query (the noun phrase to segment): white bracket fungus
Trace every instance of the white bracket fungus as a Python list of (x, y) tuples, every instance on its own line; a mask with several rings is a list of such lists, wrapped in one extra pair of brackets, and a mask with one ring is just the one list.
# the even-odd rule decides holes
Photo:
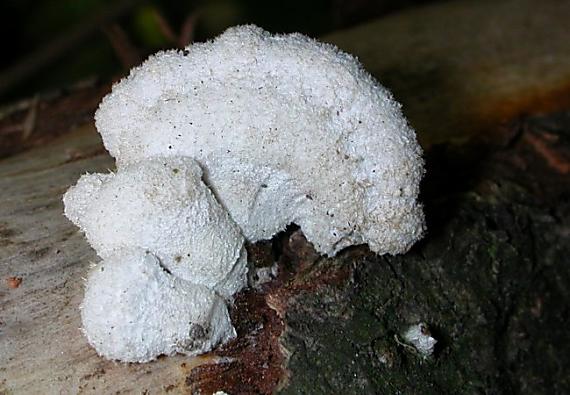
[(229, 29), (214, 41), (192, 45), (184, 52), (174, 50), (158, 53), (136, 68), (104, 98), (96, 115), (96, 124), (105, 145), (120, 167), (154, 157), (182, 156), (195, 158), (204, 169), (207, 182), (249, 241), (269, 238), (293, 221), (301, 227), (305, 235), (321, 253), (332, 255), (348, 245), (367, 243), (376, 253), (403, 253), (421, 237), (424, 225), (422, 210), (416, 199), (423, 170), (420, 148), (397, 103), (389, 92), (375, 81), (353, 57), (330, 45), (321, 43), (299, 34), (273, 35), (255, 26), (242, 26)]
[(209, 351), (213, 346), (226, 341), (235, 336), (224, 300), (214, 292), (206, 287), (182, 280), (165, 272), (156, 257), (141, 250), (123, 250), (116, 255), (111, 255), (92, 270), (89, 276), (82, 306), (83, 330), (89, 341), (100, 354), (110, 359), (117, 359), (128, 362), (144, 362), (152, 360), (161, 354), (171, 355), (177, 352), (193, 355)]
[(164, 268), (181, 279), (206, 286), (228, 299), (245, 285), (247, 280), (247, 262), (243, 236), (226, 211), (220, 206), (207, 186), (201, 181), (202, 171), (195, 161), (189, 158), (154, 158), (140, 163), (125, 165), (116, 173), (83, 175), (75, 186), (71, 187), (64, 197), (66, 216), (84, 231), (88, 241), (104, 260), (123, 248), (136, 247), (150, 251), (157, 256)]
[[(96, 271), (89, 278), (82, 316), (87, 337), (99, 353), (112, 359), (146, 361), (162, 354), (203, 352), (232, 336), (223, 300), (231, 302), (232, 295), (245, 285), (247, 271), (244, 238), (251, 242), (270, 238), (291, 223), (297, 223), (319, 252), (331, 256), (347, 246), (366, 243), (377, 253), (403, 253), (424, 234), (423, 210), (417, 199), (423, 168), (420, 147), (392, 95), (369, 75), (352, 56), (299, 34), (272, 35), (254, 26), (233, 27), (213, 41), (190, 46), (184, 51), (160, 52), (135, 69), (104, 98), (96, 115), (96, 125), (107, 149), (117, 161), (117, 173), (84, 175), (65, 195), (65, 214), (85, 232), (87, 239), (103, 259), (101, 266), (124, 270), (124, 278), (118, 283)], [(155, 313), (153, 299), (162, 299), (174, 317), (177, 310), (210, 331), (196, 343), (191, 332), (185, 332), (181, 317), (140, 320)], [(105, 316), (115, 308), (136, 316), (136, 328), (120, 325), (120, 314)], [(144, 265), (152, 266), (152, 292), (134, 288), (143, 284)], [(114, 287), (117, 307), (110, 303), (103, 311), (100, 305), (109, 301)], [(174, 282), (180, 293), (158, 289)], [(133, 285), (128, 270), (119, 266), (132, 266)], [(144, 258), (133, 247), (149, 253)], [(191, 302), (197, 297), (203, 298), (203, 304)], [(129, 290), (124, 298), (118, 289)], [(142, 299), (145, 304), (132, 305)]]

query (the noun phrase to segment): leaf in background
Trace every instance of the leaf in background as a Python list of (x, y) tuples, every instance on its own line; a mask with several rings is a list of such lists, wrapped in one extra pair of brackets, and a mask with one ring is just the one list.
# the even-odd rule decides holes
[(155, 49), (174, 46), (176, 39), (174, 31), (169, 23), (165, 18), (157, 7), (150, 5), (140, 6), (135, 12), (133, 20), (133, 31), (137, 40), (144, 49)]

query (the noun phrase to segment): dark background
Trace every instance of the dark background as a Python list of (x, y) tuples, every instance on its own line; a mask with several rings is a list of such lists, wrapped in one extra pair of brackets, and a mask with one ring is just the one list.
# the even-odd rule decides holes
[(68, 87), (74, 84), (95, 79), (106, 81), (119, 77), (150, 54), (162, 48), (183, 47), (190, 39), (201, 41), (214, 37), (231, 25), (253, 23), (273, 32), (290, 32), (297, 31), (316, 37), (338, 29), (352, 26), (392, 12), (436, 1), (432, 0), (302, 0), (275, 1), (249, 0), (142, 1), (138, 0), (1, 0), (0, 5), (0, 33), (3, 38), (3, 55), (0, 65), (0, 103)]

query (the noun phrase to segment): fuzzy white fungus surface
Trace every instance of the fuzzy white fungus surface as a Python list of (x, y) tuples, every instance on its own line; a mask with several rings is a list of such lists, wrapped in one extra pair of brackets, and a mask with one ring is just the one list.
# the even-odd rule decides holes
[(244, 242), (268, 239), (291, 223), (297, 223), (319, 252), (332, 256), (347, 246), (367, 243), (374, 252), (395, 254), (407, 251), (424, 233), (424, 215), (417, 200), (423, 169), (422, 152), (394, 97), (373, 79), (352, 56), (299, 34), (272, 35), (253, 25), (231, 28), (213, 41), (189, 46), (186, 50), (160, 52), (130, 72), (103, 100), (96, 114), (96, 125), (106, 147), (117, 162), (116, 173), (84, 175), (64, 196), (65, 215), (85, 232), (86, 238), (104, 260), (90, 274), (81, 313), (86, 337), (101, 355), (114, 360), (146, 362), (162, 354), (205, 352), (235, 335), (226, 310), (234, 294), (246, 285), (247, 269)]
[(84, 231), (88, 241), (103, 259), (124, 248), (137, 247), (151, 251), (171, 273), (185, 280), (204, 285), (228, 298), (246, 285), (247, 261), (241, 232), (229, 215), (218, 203), (211, 192), (201, 180), (202, 171), (192, 158), (156, 158), (139, 163), (123, 166), (117, 173), (84, 175), (64, 196), (65, 215)]
[(321, 43), (300, 34), (273, 35), (255, 26), (242, 26), (229, 29), (215, 40), (190, 46), (184, 51), (173, 50), (158, 53), (136, 68), (105, 97), (96, 114), (96, 124), (106, 147), (116, 159), (119, 168), (150, 158), (169, 156), (185, 156), (195, 158), (204, 169), (207, 183), (250, 241), (269, 238), (292, 221), (300, 226), (307, 238), (322, 253), (332, 255), (348, 245), (366, 243), (378, 254), (404, 252), (423, 235), (424, 223), (422, 208), (417, 199), (423, 168), (422, 154), (413, 130), (408, 125), (392, 95), (367, 73), (356, 59), (331, 45)]
[(178, 352), (190, 355), (195, 355), (208, 351), (217, 345), (235, 337), (224, 299), (206, 287), (185, 281), (169, 274), (161, 267), (157, 258), (143, 250), (123, 250), (115, 255), (111, 255), (94, 267), (89, 275), (81, 312), (84, 332), (90, 344), (104, 357), (129, 362), (146, 362), (154, 359), (160, 354), (172, 355)]

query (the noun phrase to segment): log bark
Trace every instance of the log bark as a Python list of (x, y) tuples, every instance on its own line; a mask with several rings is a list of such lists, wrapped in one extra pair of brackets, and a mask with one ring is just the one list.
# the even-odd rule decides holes
[[(565, 325), (569, 312), (567, 257), (570, 253), (570, 112), (551, 112), (570, 108), (570, 48), (567, 43), (570, 3), (523, 0), (497, 2), (463, 1), (446, 3), (399, 14), (325, 38), (357, 56), (401, 101), (425, 148), (428, 171), (423, 190), (429, 229), (427, 237), (405, 256), (376, 257), (364, 247), (351, 248), (332, 260), (319, 257), (294, 227), (271, 241), (248, 247), (252, 266), (265, 266), (277, 261), (280, 273), (275, 280), (239, 294), (232, 315), (239, 335), (236, 340), (200, 358), (168, 357), (146, 364), (120, 364), (99, 358), (82, 336), (78, 307), (83, 295), (83, 279), (96, 256), (77, 229), (62, 216), (61, 195), (84, 172), (105, 172), (115, 164), (105, 152), (90, 117), (107, 86), (92, 86), (14, 107), (0, 114), (0, 359), (0, 393), (212, 393), (221, 389), (231, 394), (254, 393), (487, 393), (569, 393), (569, 337)], [(438, 342), (433, 357), (423, 358), (401, 339), (406, 326), (425, 321)]]

